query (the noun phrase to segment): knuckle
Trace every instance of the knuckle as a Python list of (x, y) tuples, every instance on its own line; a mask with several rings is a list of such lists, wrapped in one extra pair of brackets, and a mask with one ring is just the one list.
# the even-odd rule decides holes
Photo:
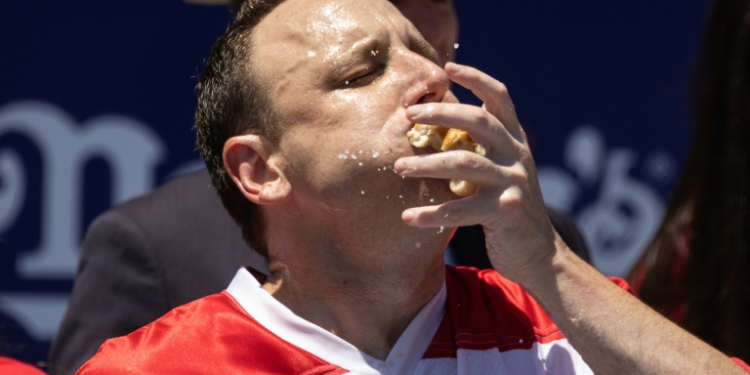
[(472, 122), (475, 123), (485, 125), (489, 123), (489, 116), (487, 112), (487, 111), (477, 107), (478, 108), (473, 108), (471, 113), (470, 116)]
[(509, 91), (508, 90), (507, 85), (502, 82), (498, 82), (497, 88), (498, 92), (502, 95), (509, 95)]
[(454, 162), (456, 167), (470, 169), (474, 169), (478, 167), (478, 162), (472, 153), (461, 151), (463, 152), (456, 152)]
[(529, 148), (524, 145), (520, 146), (522, 147), (518, 147), (518, 159), (522, 164), (526, 164), (528, 162), (533, 160), (532, 154)]
[(520, 209), (522, 205), (522, 195), (519, 189), (515, 188), (509, 188), (504, 190), (499, 199), (500, 207), (504, 210), (509, 210), (514, 211)]
[(453, 205), (446, 208), (443, 214), (443, 219), (444, 219), (451, 223), (458, 223), (462, 222), (463, 218), (465, 215), (465, 211), (463, 207), (458, 205)]
[(518, 163), (513, 167), (511, 168), (509, 174), (509, 178), (513, 181), (513, 185), (517, 187), (523, 191), (529, 191), (530, 185), (529, 172), (524, 166)]
[(511, 168), (508, 174), (509, 178), (514, 181), (522, 181), (528, 178), (527, 174), (524, 169), (519, 167), (514, 167), (516, 168)]

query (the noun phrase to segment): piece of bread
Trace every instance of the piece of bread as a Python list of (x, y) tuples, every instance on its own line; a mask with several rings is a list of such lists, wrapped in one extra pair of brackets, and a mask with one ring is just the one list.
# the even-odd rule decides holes
[[(486, 151), (482, 146), (473, 141), (466, 131), (434, 125), (415, 124), (411, 130), (407, 133), (407, 137), (412, 145), (419, 148), (431, 147), (437, 151), (464, 150), (475, 152), (481, 155), (485, 155)], [(475, 193), (477, 189), (477, 185), (466, 181), (453, 179), (449, 185), (452, 192), (461, 197), (466, 197)]]
[(411, 130), (407, 132), (407, 137), (412, 145), (419, 148), (425, 148), (429, 146), (438, 151), (440, 151), (444, 139), (449, 129), (441, 126), (420, 124), (415, 124)]

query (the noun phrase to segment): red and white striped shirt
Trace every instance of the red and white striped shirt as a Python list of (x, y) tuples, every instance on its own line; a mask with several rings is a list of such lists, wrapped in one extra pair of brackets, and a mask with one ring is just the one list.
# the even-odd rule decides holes
[(126, 336), (106, 341), (94, 357), (80, 368), (78, 374), (294, 374), (307, 375), (352, 373), (366, 375), (373, 374), (589, 374), (593, 373), (539, 305), (518, 285), (504, 278), (494, 271), (447, 267), (445, 284), (441, 290), (421, 311), (406, 329), (385, 361), (373, 358), (345, 341), (296, 315), (262, 289), (257, 280), (244, 268), (239, 271), (227, 290), (176, 308), (158, 320)]

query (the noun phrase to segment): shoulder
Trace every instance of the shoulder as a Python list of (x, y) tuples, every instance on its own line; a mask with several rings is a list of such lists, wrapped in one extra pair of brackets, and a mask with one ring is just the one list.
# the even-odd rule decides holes
[(201, 336), (210, 333), (200, 331), (211, 326), (212, 314), (227, 310), (225, 298), (221, 295), (211, 295), (176, 308), (157, 320), (135, 331), (129, 335), (107, 340), (101, 346), (95, 355), (79, 369), (78, 374), (154, 373), (155, 366), (172, 362), (172, 358), (182, 357), (186, 354), (196, 352), (196, 346), (203, 342)]
[(231, 321), (241, 322), (245, 321), (228, 296), (224, 294), (214, 294), (186, 304), (172, 310), (162, 317), (128, 335), (105, 341), (94, 356), (80, 368), (78, 374), (147, 374), (158, 373), (162, 370), (186, 369), (181, 362), (187, 361), (191, 358), (203, 358), (226, 333)]
[[(130, 374), (186, 374), (237, 373), (250, 370), (254, 373), (301, 373), (308, 370), (329, 368), (331, 365), (278, 338), (245, 312), (229, 293), (224, 292), (205, 297), (174, 309), (161, 318), (126, 336), (109, 340), (104, 343), (93, 358), (82, 366), (77, 374), (83, 375)], [(295, 358), (291, 362), (284, 358)]]

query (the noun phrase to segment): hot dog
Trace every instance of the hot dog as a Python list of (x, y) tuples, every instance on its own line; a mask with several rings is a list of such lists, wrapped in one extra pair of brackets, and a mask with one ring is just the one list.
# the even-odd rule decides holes
[[(431, 147), (437, 151), (462, 150), (472, 151), (481, 155), (485, 155), (486, 151), (482, 146), (473, 141), (466, 131), (453, 128), (446, 128), (441, 126), (435, 125), (415, 124), (411, 130), (407, 133), (407, 137), (412, 145), (419, 148)], [(466, 197), (475, 193), (477, 188), (476, 184), (461, 180), (453, 179), (449, 185), (452, 192), (461, 197)]]

